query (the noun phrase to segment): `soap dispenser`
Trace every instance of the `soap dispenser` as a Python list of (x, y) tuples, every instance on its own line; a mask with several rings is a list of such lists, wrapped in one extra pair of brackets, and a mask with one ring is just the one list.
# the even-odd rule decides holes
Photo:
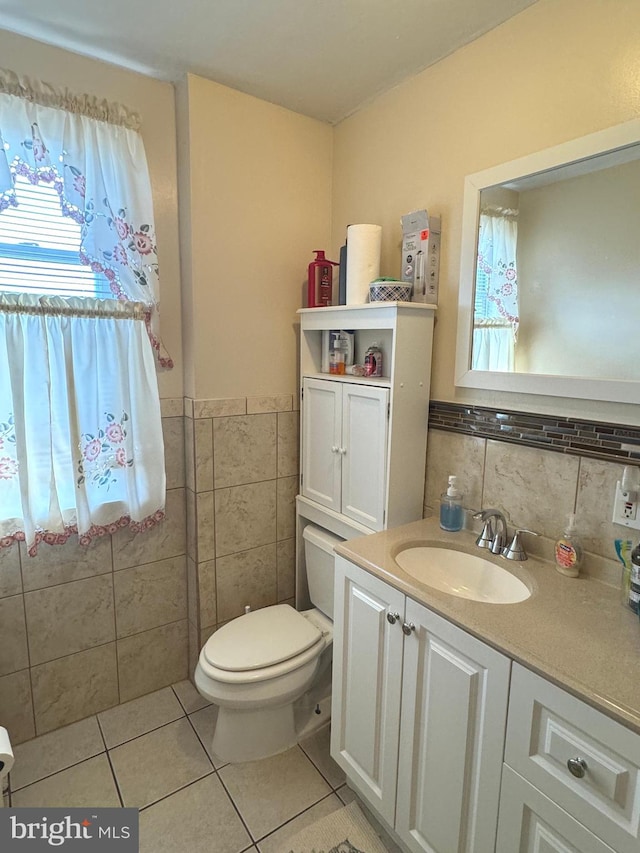
[(580, 572), (580, 566), (582, 558), (582, 550), (575, 529), (575, 513), (569, 513), (568, 522), (563, 535), (556, 543), (555, 548), (555, 558), (557, 571), (568, 577), (578, 577)]
[(457, 477), (451, 474), (448, 478), (448, 486), (446, 492), (441, 495), (440, 514), (440, 527), (446, 531), (455, 532), (462, 529), (464, 520), (464, 512), (462, 504), (462, 495), (456, 487)]

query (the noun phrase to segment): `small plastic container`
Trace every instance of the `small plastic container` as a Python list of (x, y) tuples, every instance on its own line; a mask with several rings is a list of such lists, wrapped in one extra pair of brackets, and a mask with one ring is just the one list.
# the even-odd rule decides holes
[(456, 487), (457, 477), (451, 474), (448, 478), (448, 486), (446, 492), (441, 495), (440, 512), (440, 527), (446, 531), (455, 532), (462, 530), (464, 522), (464, 511), (462, 503), (462, 495)]

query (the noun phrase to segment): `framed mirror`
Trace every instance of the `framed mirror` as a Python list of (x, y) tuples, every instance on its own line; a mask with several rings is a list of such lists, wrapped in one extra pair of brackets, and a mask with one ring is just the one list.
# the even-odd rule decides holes
[(635, 120), (475, 174), (465, 179), (456, 366), (456, 386), (640, 404), (640, 120)]

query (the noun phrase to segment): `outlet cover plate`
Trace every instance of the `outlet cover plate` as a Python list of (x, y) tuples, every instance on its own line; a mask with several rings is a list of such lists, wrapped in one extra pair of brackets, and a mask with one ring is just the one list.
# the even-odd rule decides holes
[[(612, 522), (618, 525), (640, 530), (640, 515), (638, 498), (640, 497), (640, 492), (630, 495), (628, 491), (623, 491), (621, 481), (618, 481), (616, 485)], [(630, 497), (636, 498), (630, 501)]]

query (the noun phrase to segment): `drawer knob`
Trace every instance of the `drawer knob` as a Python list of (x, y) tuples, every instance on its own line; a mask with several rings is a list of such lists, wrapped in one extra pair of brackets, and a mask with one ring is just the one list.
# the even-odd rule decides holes
[(400, 618), (400, 614), (396, 612), (397, 613), (388, 612), (386, 615), (387, 620), (391, 625), (396, 624), (397, 620), (401, 619)]
[(402, 630), (404, 634), (408, 636), (413, 632), (415, 631), (415, 624), (411, 622), (409, 623), (404, 622), (402, 626)]
[(581, 758), (577, 757), (578, 758), (572, 758), (567, 761), (567, 767), (574, 777), (579, 778), (583, 778), (588, 768), (585, 760)]

